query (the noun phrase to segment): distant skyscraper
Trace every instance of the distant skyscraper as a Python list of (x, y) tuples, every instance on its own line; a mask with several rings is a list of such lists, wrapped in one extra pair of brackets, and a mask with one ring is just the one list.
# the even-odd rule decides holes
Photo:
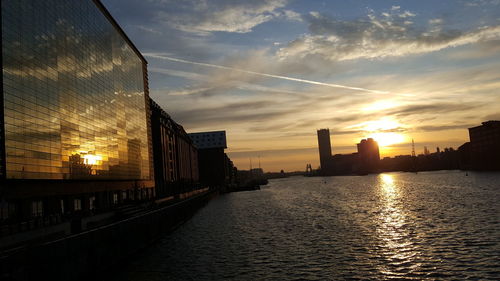
[(357, 143), (359, 162), (359, 167), (362, 172), (373, 172), (377, 170), (378, 166), (380, 160), (379, 147), (377, 142), (371, 138), (363, 139), (358, 145)]
[(317, 131), (318, 141), (319, 152), (320, 158), (320, 162), (322, 174), (327, 174), (331, 168), (331, 161), (332, 155), (329, 129), (321, 129)]

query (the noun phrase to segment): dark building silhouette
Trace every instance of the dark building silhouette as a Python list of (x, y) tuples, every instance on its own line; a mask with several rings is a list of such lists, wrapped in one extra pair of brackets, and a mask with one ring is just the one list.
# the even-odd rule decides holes
[(426, 171), (441, 170), (460, 169), (460, 158), (459, 151), (449, 147), (438, 153), (431, 153), (427, 155), (423, 154), (418, 155), (415, 160), (415, 166), (411, 171)]
[(469, 128), (471, 161), (472, 168), (478, 170), (500, 170), (500, 121), (489, 121), (483, 122), (480, 126)]
[(198, 152), (193, 142), (181, 125), (177, 124), (157, 103), (150, 99), (151, 117), (151, 127), (153, 143), (153, 148), (155, 179), (155, 184), (156, 198), (163, 198), (177, 195), (191, 191), (199, 187), (198, 158)]
[(436, 152), (431, 153), (425, 145), (423, 154), (416, 155), (413, 141), (411, 147), (412, 155), (403, 155), (392, 157), (386, 157), (380, 161), (379, 148), (377, 142), (372, 139), (363, 139), (357, 145), (358, 153), (348, 154), (338, 154), (331, 156), (331, 147), (328, 129), (317, 130), (321, 167), (318, 174), (323, 176), (338, 175), (364, 174), (376, 172), (403, 171), (411, 172), (461, 169), (464, 170), (500, 170), (500, 121), (487, 121), (476, 127), (469, 128), (470, 142), (465, 143), (457, 149), (451, 147), (447, 147), (443, 149), (437, 147)]
[(364, 139), (357, 145), (358, 153), (346, 154), (336, 154), (332, 156), (331, 150), (332, 152), (331, 146), (329, 129), (321, 129), (317, 131), (321, 169), (320, 167), (320, 174), (324, 176), (339, 175), (362, 174), (373, 172), (376, 172), (378, 168), (380, 159), (378, 146), (377, 142), (370, 138), (368, 139)]
[(331, 173), (334, 175), (349, 175), (357, 173), (358, 168), (358, 153), (353, 153), (349, 154), (336, 154), (332, 156), (331, 161), (331, 168), (332, 166)]
[(377, 171), (379, 168), (379, 164), (380, 158), (378, 142), (371, 138), (361, 140), (361, 142), (357, 144), (358, 154), (358, 171), (361, 173), (368, 173)]
[(329, 129), (321, 129), (317, 131), (317, 132), (320, 161), (321, 173), (323, 175), (329, 175), (333, 174), (332, 169), (332, 151), (331, 146)]
[(458, 148), (459, 154), (459, 165), (460, 169), (465, 170), (471, 169), (471, 144), (470, 142), (466, 142)]
[(413, 171), (414, 169), (416, 158), (410, 155), (398, 155), (400, 156), (390, 157), (385, 157), (381, 160), (380, 161), (380, 170), (384, 172), (399, 171)]
[(204, 132), (190, 133), (189, 135), (198, 150), (199, 171), (201, 183), (211, 187), (220, 187), (225, 188), (235, 182), (236, 171), (232, 161), (229, 158), (224, 152), (224, 149), (227, 148), (225, 131), (214, 131), (210, 132)]

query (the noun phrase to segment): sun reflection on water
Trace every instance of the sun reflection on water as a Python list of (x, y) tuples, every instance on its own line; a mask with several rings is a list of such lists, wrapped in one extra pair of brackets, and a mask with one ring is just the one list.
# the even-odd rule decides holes
[(381, 174), (379, 177), (379, 185), (380, 211), (378, 217), (377, 232), (380, 242), (380, 247), (382, 256), (385, 260), (384, 266), (379, 269), (382, 274), (389, 276), (398, 276), (402, 271), (409, 272), (415, 270), (418, 265), (415, 261), (419, 254), (412, 239), (412, 233), (409, 227), (410, 223), (405, 211), (402, 196), (401, 188), (397, 183), (397, 175), (387, 174)]
[(393, 176), (388, 174), (381, 174), (380, 177), (382, 190), (383, 194), (387, 197), (394, 197), (396, 192), (394, 180)]

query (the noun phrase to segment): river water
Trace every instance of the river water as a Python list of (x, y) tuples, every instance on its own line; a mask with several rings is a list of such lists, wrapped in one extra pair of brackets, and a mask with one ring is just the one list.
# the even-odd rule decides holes
[(364, 176), (313, 178), (297, 177), (273, 180), (261, 190), (228, 194), (217, 197), (177, 230), (138, 255), (116, 274), (116, 280), (364, 280), (500, 280), (500, 173), (466, 173), (457, 171), (442, 171), (417, 173), (388, 173)]

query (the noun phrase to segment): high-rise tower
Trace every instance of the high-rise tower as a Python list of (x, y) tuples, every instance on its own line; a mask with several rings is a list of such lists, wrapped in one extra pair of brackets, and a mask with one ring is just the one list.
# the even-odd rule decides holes
[(361, 173), (368, 173), (377, 171), (379, 164), (380, 158), (379, 147), (377, 142), (371, 138), (367, 138), (369, 139), (364, 139), (359, 143), (357, 145), (359, 161), (359, 167)]
[(321, 129), (317, 131), (318, 141), (320, 160), (320, 162), (322, 174), (327, 174), (330, 172), (331, 166), (331, 161), (332, 155), (329, 129)]

